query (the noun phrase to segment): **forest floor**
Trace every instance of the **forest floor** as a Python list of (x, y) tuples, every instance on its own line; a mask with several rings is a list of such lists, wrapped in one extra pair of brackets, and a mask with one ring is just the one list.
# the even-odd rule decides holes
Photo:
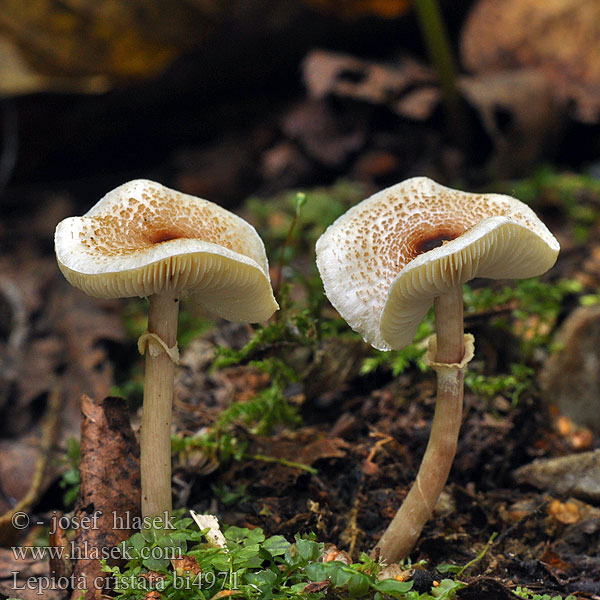
[[(438, 93), (431, 95), (433, 72), (411, 60), (398, 60), (392, 70), (335, 53), (312, 51), (302, 65), (309, 94), (275, 102), (258, 121), (239, 114), (231, 128), (200, 147), (181, 146), (162, 164), (96, 174), (90, 188), (108, 190), (118, 178), (143, 173), (173, 187), (223, 203), (251, 221), (263, 237), (282, 311), (266, 325), (252, 326), (216, 322), (184, 298), (180, 322), (181, 365), (176, 376), (173, 440), (173, 485), (175, 508), (217, 515), (220, 524), (287, 538), (311, 534), (357, 563), (372, 548), (410, 489), (427, 442), (435, 404), (435, 374), (423, 365), (424, 341), (433, 329), (430, 315), (410, 348), (399, 352), (376, 352), (346, 326), (325, 298), (315, 265), (315, 240), (338, 215), (375, 191), (416, 173), (472, 191), (509, 193), (530, 204), (562, 244), (556, 267), (539, 279), (524, 281), (475, 281), (465, 287), (465, 329), (476, 337), (476, 356), (466, 377), (465, 404), (458, 448), (447, 485), (412, 554), (395, 577), (413, 585), (403, 598), (527, 599), (561, 597), (600, 598), (600, 438), (597, 415), (597, 396), (584, 394), (576, 383), (591, 390), (585, 364), (599, 364), (597, 339), (600, 280), (600, 188), (596, 168), (573, 165), (579, 152), (597, 143), (597, 128), (539, 112), (527, 93), (500, 115), (507, 122), (494, 133), (484, 129), (480, 93), (472, 91), (467, 145), (448, 132)], [(146, 300), (95, 300), (70, 287), (57, 269), (53, 246), (54, 229), (61, 218), (85, 212), (97, 199), (82, 198), (80, 179), (61, 185), (22, 181), (7, 192), (0, 234), (0, 528), (0, 597), (38, 597), (28, 578), (71, 572), (73, 567), (52, 559), (16, 559), (14, 547), (63, 545), (75, 532), (48, 533), (56, 516), (86, 513), (81, 484), (88, 502), (110, 509), (139, 497), (135, 437), (140, 419), (143, 367), (135, 342), (146, 326)], [(578, 425), (555, 407), (553, 392), (569, 374), (582, 417)], [(312, 583), (296, 593), (304, 597), (349, 597), (347, 588)], [(537, 150), (564, 130), (555, 166), (543, 166)], [(311, 87), (311, 70), (328, 66), (333, 74), (320, 98)], [(97, 128), (114, 137), (114, 104), (109, 106)], [(555, 357), (567, 343), (584, 349), (567, 357), (564, 376)], [(127, 412), (111, 423), (113, 405), (104, 398), (125, 397)], [(523, 105), (542, 119), (520, 133)], [(535, 90), (540, 81), (520, 79), (518, 89)], [(68, 591), (48, 588), (47, 598), (66, 598)], [(15, 510), (25, 515), (22, 528), (10, 523)], [(21, 109), (35, 117), (36, 103), (24, 100)], [(116, 484), (112, 476), (131, 464), (131, 472)], [(214, 110), (210, 118), (221, 119), (228, 106)], [(72, 160), (80, 145), (58, 157)], [(299, 190), (307, 201), (298, 209)]]

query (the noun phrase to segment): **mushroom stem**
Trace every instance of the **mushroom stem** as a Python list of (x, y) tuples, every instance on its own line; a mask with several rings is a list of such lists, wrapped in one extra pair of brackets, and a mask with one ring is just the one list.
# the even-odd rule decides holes
[(408, 555), (413, 549), (427, 520), (432, 516), (435, 506), (446, 483), (455, 454), (462, 417), (464, 378), (463, 358), (465, 353), (464, 338), (462, 286), (458, 286), (450, 292), (435, 299), (434, 303), (437, 337), (437, 351), (435, 357), (437, 376), (437, 400), (429, 440), (416, 479), (404, 501), (374, 549), (389, 563), (397, 562)]
[(463, 307), (462, 285), (454, 287), (450, 292), (434, 298), (434, 309), (437, 345), (436, 362), (450, 364), (461, 362), (465, 353), (464, 338)]
[[(172, 509), (171, 484), (171, 421), (175, 366), (173, 358), (161, 349), (157, 351), (156, 347), (147, 347), (146, 354), (143, 410), (141, 423), (140, 450), (141, 487), (142, 496), (141, 505), (142, 517), (165, 517)], [(148, 332), (160, 338), (168, 348), (176, 347), (179, 304), (178, 298), (174, 294), (164, 293), (151, 296), (148, 321)]]

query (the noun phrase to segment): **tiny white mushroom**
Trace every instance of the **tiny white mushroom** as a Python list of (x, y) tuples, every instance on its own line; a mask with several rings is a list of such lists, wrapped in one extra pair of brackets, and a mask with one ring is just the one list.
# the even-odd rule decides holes
[(505, 195), (468, 193), (448, 188), (424, 177), (415, 177), (379, 192), (350, 209), (330, 226), (316, 243), (317, 263), (328, 298), (343, 318), (373, 346), (381, 350), (400, 349), (411, 343), (421, 322), (433, 303), (437, 334), (425, 359), (437, 371), (438, 391), (430, 438), (416, 481), (398, 512), (376, 546), (382, 557), (391, 562), (401, 559), (411, 551), (445, 484), (456, 449), (462, 409), (464, 371), (473, 354), (473, 337), (463, 333), (462, 284), (476, 277), (500, 279), (530, 277), (544, 273), (554, 265), (560, 248), (558, 242), (530, 208), (518, 200)]
[(59, 268), (69, 282), (89, 295), (102, 298), (150, 297), (148, 332), (140, 338), (139, 348), (147, 354), (141, 436), (142, 515), (147, 516), (162, 516), (172, 510), (170, 443), (174, 368), (178, 358), (176, 338), (180, 295), (186, 292), (211, 313), (231, 321), (256, 322), (267, 320), (278, 308), (270, 284), (267, 259), (262, 241), (254, 228), (241, 218), (211, 202), (175, 191), (148, 180), (133, 180), (112, 190), (83, 216), (67, 218), (57, 225), (55, 236), (55, 250)]

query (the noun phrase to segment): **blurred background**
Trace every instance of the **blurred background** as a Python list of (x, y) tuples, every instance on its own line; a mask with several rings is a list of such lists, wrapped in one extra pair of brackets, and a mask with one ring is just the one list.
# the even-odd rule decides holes
[(593, 170), (599, 154), (600, 56), (600, 10), (596, 1), (568, 0), (547, 6), (534, 0), (440, 1), (441, 19), (455, 64), (434, 60), (444, 35), (428, 39), (423, 16), (411, 0), (79, 0), (0, 0), (0, 94), (1, 130), (0, 189), (4, 213), (42, 202), (51, 194), (67, 192), (82, 211), (124, 180), (143, 176), (232, 207), (251, 194), (268, 195), (285, 188), (330, 183), (342, 177), (382, 186), (415, 174), (426, 174), (446, 183), (462, 181), (474, 186), (495, 179), (526, 175), (544, 161)]

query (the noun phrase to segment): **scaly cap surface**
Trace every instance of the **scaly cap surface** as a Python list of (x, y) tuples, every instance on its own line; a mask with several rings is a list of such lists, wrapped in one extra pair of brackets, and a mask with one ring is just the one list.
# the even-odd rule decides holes
[(415, 177), (377, 193), (352, 208), (334, 222), (316, 243), (317, 263), (328, 298), (341, 315), (368, 343), (381, 350), (400, 349), (411, 343), (419, 325), (436, 297), (476, 277), (500, 279), (533, 277), (551, 269), (559, 252), (559, 243), (530, 208), (518, 200), (504, 195), (467, 193), (442, 186), (425, 177)]
[(256, 322), (268, 319), (278, 307), (270, 285), (267, 259), (262, 241), (253, 227), (241, 218), (211, 202), (172, 190), (150, 180), (133, 180), (111, 191), (83, 216), (67, 218), (57, 225), (55, 236), (55, 250), (59, 267), (68, 281), (89, 295), (104, 298), (147, 296), (168, 291), (179, 293), (187, 291), (195, 295), (199, 303), (212, 312), (231, 321)]

